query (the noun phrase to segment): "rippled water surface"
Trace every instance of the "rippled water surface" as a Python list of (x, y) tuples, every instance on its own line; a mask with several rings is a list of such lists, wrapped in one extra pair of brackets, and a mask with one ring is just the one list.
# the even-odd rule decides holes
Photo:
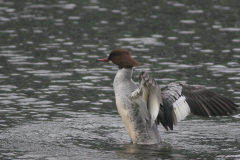
[(217, 117), (208, 119), (190, 116), (178, 124), (173, 131), (166, 132), (162, 126), (158, 126), (163, 142), (158, 146), (148, 146), (131, 144), (115, 105), (112, 82), (118, 68), (112, 64), (96, 63), (97, 58), (106, 58), (110, 51), (117, 48), (124, 48), (130, 50), (132, 54), (142, 65), (134, 70), (134, 80), (137, 81), (138, 74), (142, 70), (147, 71), (162, 85), (175, 81), (183, 81), (189, 84), (201, 84), (231, 99), (236, 103), (240, 105), (240, 31), (239, 10), (240, 4), (239, 0), (223, 1), (208, 0), (198, 1), (181, 0), (177, 1), (156, 1), (152, 0), (146, 1), (138, 0), (128, 1), (124, 0), (112, 1), (85, 0), (51, 1), (41, 0), (37, 1), (17, 0), (0, 0), (0, 142), (0, 159), (127, 159), (194, 159), (199, 158), (214, 159), (240, 159), (240, 113), (221, 118)]

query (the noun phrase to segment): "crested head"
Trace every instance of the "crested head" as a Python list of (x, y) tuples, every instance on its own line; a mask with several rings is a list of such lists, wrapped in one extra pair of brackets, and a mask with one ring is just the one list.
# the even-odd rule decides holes
[(131, 53), (128, 51), (124, 49), (116, 49), (112, 51), (111, 51), (108, 57), (104, 59), (99, 59), (96, 61), (111, 62), (117, 65), (118, 65), (119, 69), (126, 68), (131, 68), (135, 66), (139, 66), (140, 64), (140, 63), (136, 61), (136, 60), (131, 57)]
[(131, 53), (127, 50), (123, 49), (116, 49), (112, 51), (111, 51), (109, 55), (108, 60), (117, 65), (118, 65), (119, 69), (126, 68), (131, 68), (135, 66), (139, 66), (140, 64), (140, 63), (136, 61), (136, 60), (131, 57)]

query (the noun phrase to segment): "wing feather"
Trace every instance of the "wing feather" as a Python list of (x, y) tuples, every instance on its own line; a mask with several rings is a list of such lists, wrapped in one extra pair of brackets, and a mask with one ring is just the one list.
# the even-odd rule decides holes
[(151, 124), (153, 124), (157, 118), (158, 115), (161, 114), (161, 110), (159, 113), (160, 104), (162, 103), (161, 92), (161, 91), (157, 83), (151, 76), (146, 73), (148, 72), (141, 72), (140, 77), (139, 75), (140, 84), (139, 88), (136, 90), (132, 92), (131, 97), (130, 99), (135, 103), (137, 103), (139, 107), (139, 111), (142, 118), (145, 123), (146, 121), (146, 119), (151, 119)]
[(162, 94), (163, 106), (160, 107), (161, 115), (159, 114), (157, 118), (157, 122), (162, 124), (167, 131), (169, 127), (172, 131), (174, 125), (182, 120), (191, 113), (195, 115), (206, 117), (213, 116), (222, 116), (226, 115), (231, 114), (235, 111), (237, 111), (237, 105), (228, 99), (212, 91), (207, 89), (203, 86), (197, 85), (189, 85), (179, 82), (173, 82), (162, 88), (161, 87)]

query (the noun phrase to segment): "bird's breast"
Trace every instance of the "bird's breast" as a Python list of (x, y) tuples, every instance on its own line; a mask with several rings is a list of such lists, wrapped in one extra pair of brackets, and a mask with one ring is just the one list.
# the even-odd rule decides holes
[(116, 96), (116, 105), (119, 113), (121, 117), (127, 131), (127, 132), (133, 143), (136, 143), (137, 139), (137, 134), (135, 130), (134, 129), (134, 123), (133, 118), (135, 118), (130, 115), (131, 109), (126, 103), (127, 102), (123, 102), (119, 96)]

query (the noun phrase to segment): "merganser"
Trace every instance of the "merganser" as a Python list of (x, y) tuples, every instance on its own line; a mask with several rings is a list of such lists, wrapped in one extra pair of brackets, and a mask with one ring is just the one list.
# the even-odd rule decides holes
[(133, 67), (141, 65), (141, 64), (131, 57), (131, 53), (124, 49), (116, 49), (111, 52), (107, 58), (103, 59), (99, 59), (96, 61), (109, 62), (118, 65), (118, 70), (113, 83), (116, 101), (116, 105), (132, 143), (141, 144), (158, 144), (161, 140), (157, 126), (161, 123), (166, 130), (173, 129), (173, 127), (191, 113), (195, 115), (206, 117), (213, 116), (222, 116), (230, 114), (237, 110), (237, 105), (228, 99), (200, 85), (189, 85), (179, 82), (173, 82), (161, 88), (160, 88), (155, 80), (143, 70), (139, 76), (139, 86), (136, 85), (132, 79)]

